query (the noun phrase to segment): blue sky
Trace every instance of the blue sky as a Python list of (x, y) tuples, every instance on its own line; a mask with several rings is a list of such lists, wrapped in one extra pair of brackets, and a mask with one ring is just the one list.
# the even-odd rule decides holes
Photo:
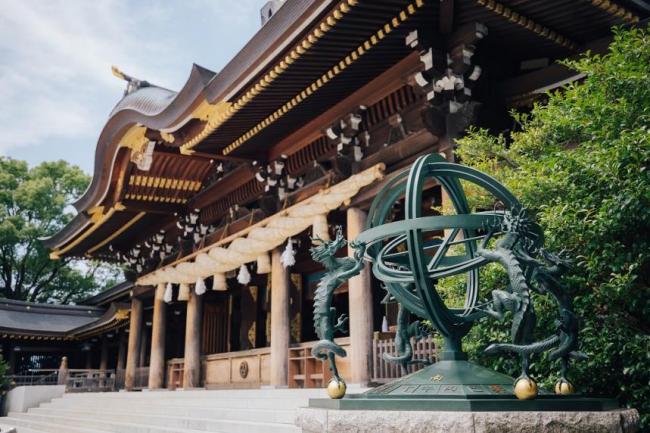
[(90, 174), (92, 170), (96, 141), (110, 111), (121, 97), (126, 83), (112, 76), (110, 67), (114, 64), (128, 74), (177, 91), (186, 81), (193, 62), (218, 72), (235, 55), (260, 27), (259, 12), (264, 0), (0, 0), (0, 155), (27, 160), (32, 165), (48, 160), (63, 159), (77, 165)]

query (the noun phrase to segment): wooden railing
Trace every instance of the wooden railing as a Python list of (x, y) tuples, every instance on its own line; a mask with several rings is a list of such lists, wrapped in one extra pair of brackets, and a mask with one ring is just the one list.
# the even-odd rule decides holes
[(183, 387), (184, 358), (176, 358), (168, 361), (167, 364), (167, 388), (172, 390)]
[(24, 374), (11, 375), (7, 376), (12, 387), (23, 386), (48, 385), (55, 385), (59, 384), (58, 370), (41, 370), (37, 371), (33, 370), (29, 370), (29, 372)]
[[(387, 353), (391, 355), (396, 355), (394, 333), (387, 333), (375, 332), (373, 339), (373, 354), (372, 381), (378, 383), (385, 383), (402, 376), (403, 374), (401, 366), (387, 361), (383, 359), (383, 354)], [(427, 359), (433, 362), (435, 361), (436, 351), (435, 344), (432, 337), (426, 337), (416, 342), (412, 340), (414, 352), (414, 358), (421, 359)], [(420, 363), (416, 363), (408, 366), (408, 374), (420, 370), (424, 365)]]
[(116, 375), (114, 370), (82, 369), (68, 369), (65, 381), (67, 392), (93, 392), (114, 391)]
[(149, 372), (149, 367), (138, 367), (135, 369), (134, 382), (134, 389), (144, 389), (148, 388)]

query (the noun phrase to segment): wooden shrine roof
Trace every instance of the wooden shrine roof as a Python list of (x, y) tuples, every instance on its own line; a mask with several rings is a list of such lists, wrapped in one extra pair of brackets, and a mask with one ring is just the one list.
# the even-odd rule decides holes
[[(404, 43), (404, 38), (413, 28), (442, 35), (477, 21), (487, 26), (490, 32), (482, 43), (503, 65), (503, 78), (516, 79), (513, 66), (528, 58), (548, 57), (551, 61), (580, 53), (595, 41), (608, 36), (612, 25), (633, 24), (648, 17), (650, 8), (645, 0), (371, 0), (287, 0), (274, 16), (218, 74), (194, 64), (183, 88), (176, 92), (150, 85), (131, 92), (116, 105), (97, 142), (93, 180), (85, 194), (74, 205), (79, 213), (62, 231), (43, 242), (58, 255), (109, 257), (108, 245), (121, 251), (161, 229), (174, 224), (174, 215), (195, 208), (204, 209), (222, 200), (238, 200), (258, 194), (249, 163), (253, 159), (265, 162), (286, 152), (294, 166), (311, 162), (311, 157), (297, 156), (308, 144), (316, 142), (325, 125), (312, 122), (392, 68), (403, 68), (394, 78), (402, 81), (404, 71), (419, 67), (418, 53)], [(134, 156), (144, 154), (148, 141), (156, 141), (149, 170), (137, 169)], [(228, 163), (230, 172), (214, 185), (207, 185), (219, 161)], [(523, 86), (507, 87), (516, 95)], [(314, 134), (300, 132), (309, 124)]]
[(67, 340), (82, 339), (127, 324), (129, 307), (127, 304), (117, 304), (113, 303), (107, 308), (101, 308), (92, 306), (58, 305), (34, 303), (5, 299), (0, 299), (0, 336), (5, 338), (40, 339), (63, 339)]

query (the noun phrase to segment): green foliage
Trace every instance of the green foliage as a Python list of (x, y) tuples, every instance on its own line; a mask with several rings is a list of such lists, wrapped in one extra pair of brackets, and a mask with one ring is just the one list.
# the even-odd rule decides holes
[[(563, 280), (575, 299), (575, 309), (582, 318), (581, 349), (589, 355), (589, 361), (574, 364), (571, 375), (578, 388), (589, 395), (616, 396), (622, 404), (637, 408), (641, 412), (643, 428), (650, 429), (650, 262), (650, 29), (615, 30), (615, 39), (606, 55), (588, 55), (565, 64), (586, 76), (584, 80), (549, 95), (547, 104), (537, 104), (529, 115), (513, 114), (520, 128), (509, 136), (494, 136), (484, 130), (472, 130), (460, 143), (458, 154), (463, 162), (495, 176), (514, 192), (536, 217), (545, 230), (547, 248), (552, 251), (566, 249), (575, 260), (571, 273)], [(508, 340), (508, 325), (485, 321), (474, 329), (469, 350), (480, 362), (510, 374), (516, 374), (516, 362), (483, 355), (482, 351), (489, 342)], [(535, 360), (532, 370), (537, 379), (548, 386), (557, 378), (558, 365), (543, 357)], [(555, 305), (536, 298), (538, 315), (542, 321), (543, 332), (552, 332), (552, 320), (557, 313)], [(488, 290), (505, 287), (495, 270), (487, 270), (484, 281)], [(482, 197), (475, 197), (479, 206)]]
[(9, 389), (10, 389), (12, 385), (9, 376), (9, 365), (0, 354), (0, 397), (6, 394)]
[(49, 253), (38, 239), (50, 236), (60, 230), (74, 215), (66, 208), (73, 199), (83, 193), (90, 180), (78, 167), (71, 166), (64, 161), (46, 162), (30, 169), (26, 162), (0, 156), (0, 297), (31, 301), (68, 303), (84, 298), (98, 289), (97, 279), (101, 281), (103, 288), (114, 284), (119, 274), (114, 268), (94, 263), (87, 265), (67, 258), (55, 261), (49, 259)]

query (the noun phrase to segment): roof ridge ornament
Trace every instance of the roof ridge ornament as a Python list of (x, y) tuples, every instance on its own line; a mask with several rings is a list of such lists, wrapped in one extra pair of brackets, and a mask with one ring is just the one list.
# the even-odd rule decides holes
[(138, 79), (132, 76), (126, 74), (122, 71), (116, 66), (112, 64), (111, 71), (114, 76), (127, 82), (127, 86), (124, 92), (124, 96), (128, 95), (143, 87), (149, 87), (152, 85), (147, 81)]

